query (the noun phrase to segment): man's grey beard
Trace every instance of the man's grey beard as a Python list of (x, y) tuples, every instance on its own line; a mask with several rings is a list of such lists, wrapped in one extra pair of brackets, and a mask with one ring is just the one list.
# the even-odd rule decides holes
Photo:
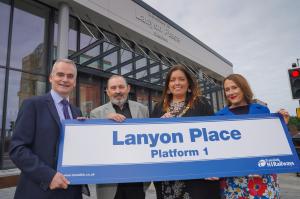
[(113, 98), (111, 99), (111, 103), (117, 105), (118, 106), (122, 106), (126, 103), (127, 99), (127, 97), (125, 97), (119, 100)]

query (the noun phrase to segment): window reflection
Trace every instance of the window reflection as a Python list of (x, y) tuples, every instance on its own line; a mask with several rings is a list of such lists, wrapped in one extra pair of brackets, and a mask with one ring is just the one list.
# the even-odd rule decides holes
[[(99, 39), (100, 39), (99, 33), (98, 32), (96, 28), (88, 24), (86, 24), (89, 29), (96, 38), (97, 36), (97, 39), (93, 37), (83, 25), (81, 26), (80, 33), (80, 49), (82, 49), (87, 46), (93, 43)], [(101, 52), (101, 45), (98, 45), (91, 49), (80, 56), (80, 62), (81, 64), (87, 61), (100, 54)], [(89, 67), (100, 69), (101, 69), (101, 60), (97, 60), (87, 65)]]
[(146, 58), (143, 58), (137, 61), (136, 62), (136, 69), (142, 68), (142, 67), (146, 66), (147, 63)]
[[(24, 99), (34, 96), (41, 95), (45, 93), (46, 87), (46, 77), (42, 76), (34, 75), (27, 73), (23, 73), (16, 71), (10, 70), (9, 74), (8, 98), (7, 103), (6, 122), (5, 139), (7, 146), (8, 144), (12, 134), (12, 127), (14, 126), (17, 116), (20, 107)], [(5, 146), (5, 151), (3, 152), (8, 152), (8, 147), (6, 148)]]
[(6, 65), (7, 47), (8, 36), (9, 26), (10, 6), (8, 5), (8, 1), (5, 0), (0, 2), (0, 65), (4, 66)]
[[(117, 52), (115, 52), (113, 53), (108, 55), (103, 58), (103, 70), (106, 70), (116, 65), (117, 65)], [(116, 73), (118, 72), (116, 71), (114, 72)], [(113, 72), (115, 71), (111, 71)]]
[(122, 63), (131, 59), (132, 59), (132, 52), (122, 49), (121, 52), (121, 63)]
[(77, 51), (77, 29), (78, 29), (77, 27), (75, 18), (71, 17), (70, 16), (69, 28), (70, 26), (69, 31), (69, 43), (68, 41), (69, 49), (68, 54), (70, 55)]
[(139, 87), (137, 87), (136, 90), (136, 101), (148, 107), (149, 103), (149, 91), (147, 89)]
[(100, 81), (96, 81), (91, 77), (87, 78), (81, 78), (80, 81), (80, 108), (82, 112), (83, 116), (88, 117), (90, 116), (90, 111), (95, 108), (99, 106), (100, 106), (101, 101), (100, 98)]
[(150, 68), (150, 72), (151, 74), (159, 72), (159, 65), (155, 66)]
[[(121, 75), (127, 74), (128, 73), (132, 71), (133, 69), (132, 68), (132, 64), (130, 64), (123, 66), (121, 69)], [(132, 75), (128, 76), (131, 77), (132, 77)]]
[(149, 112), (153, 111), (154, 108), (156, 104), (160, 102), (161, 101), (161, 97), (162, 93), (160, 91), (156, 91), (152, 90), (151, 93), (151, 106), (152, 110)]
[(5, 83), (4, 85), (5, 75), (5, 69), (0, 68), (0, 133), (1, 131), (2, 126), (3, 110), (2, 112), (3, 108), (3, 101), (4, 93), (4, 89)]
[(22, 104), (23, 100), (33, 96), (43, 95), (45, 93), (46, 85), (46, 77), (37, 75), (33, 75), (28, 73), (23, 73), (16, 71), (11, 70), (9, 73), (8, 99), (7, 105), (8, 103), (7, 111), (8, 109), (7, 120), (11, 119), (12, 121), (16, 118), (20, 105)]
[(218, 97), (219, 106), (218, 109), (220, 109), (224, 107), (223, 94), (222, 90), (221, 90), (217, 92), (219, 94), (217, 95)]
[(15, 3), (14, 15), (12, 36), (11, 59), (11, 67), (28, 71), (36, 73), (46, 73), (45, 54), (45, 27), (48, 14), (48, 8), (42, 5), (35, 3), (31, 1), (25, 1), (17, 0)]
[[(136, 73), (136, 79), (138, 79), (142, 78), (147, 77), (147, 70), (143, 70), (143, 71)], [(142, 80), (144, 81), (148, 81), (148, 78), (144, 79)]]
[(212, 92), (212, 99), (213, 105), (212, 103), (214, 111), (215, 112), (217, 112), (218, 108), (217, 99), (216, 100), (217, 96), (217, 93), (216, 92)]

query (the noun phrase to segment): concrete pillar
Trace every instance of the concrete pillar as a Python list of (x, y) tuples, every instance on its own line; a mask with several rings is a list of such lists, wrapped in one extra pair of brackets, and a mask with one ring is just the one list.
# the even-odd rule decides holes
[(69, 28), (69, 6), (65, 3), (61, 3), (59, 6), (58, 26), (58, 37), (57, 42), (58, 40), (57, 53), (57, 58), (67, 58), (68, 56), (68, 44), (69, 40), (68, 36)]

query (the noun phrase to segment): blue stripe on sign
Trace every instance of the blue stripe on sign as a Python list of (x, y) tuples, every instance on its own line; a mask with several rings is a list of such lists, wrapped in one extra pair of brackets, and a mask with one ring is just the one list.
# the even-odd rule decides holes
[[(249, 158), (222, 160), (201, 161), (169, 163), (142, 164), (130, 165), (118, 165), (100, 166), (62, 167), (58, 169), (64, 173), (71, 182), (71, 184), (94, 183), (110, 183), (133, 182), (145, 182), (150, 181), (196, 179), (210, 177), (244, 176), (250, 174), (261, 174), (284, 173), (299, 171), (299, 163), (294, 162), (293, 156), (272, 156), (274, 157)], [(269, 165), (263, 163), (267, 160), (270, 160)], [(279, 165), (283, 163), (286, 165)], [(80, 171), (86, 171), (83, 173)]]

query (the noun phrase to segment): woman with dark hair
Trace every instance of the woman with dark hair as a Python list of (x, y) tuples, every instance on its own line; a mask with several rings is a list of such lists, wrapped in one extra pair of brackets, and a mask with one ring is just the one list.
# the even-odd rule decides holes
[[(232, 177), (221, 179), (221, 191), (223, 199), (246, 199), (250, 198), (261, 199), (279, 199), (279, 188), (277, 176), (275, 173), (270, 175), (252, 175), (241, 177)], [(216, 115), (228, 115), (251, 114), (257, 114), (270, 113), (270, 110), (265, 106), (253, 102), (253, 93), (246, 79), (242, 75), (238, 74), (232, 74), (224, 79), (223, 83), (224, 93), (226, 100), (227, 106), (223, 109), (216, 113)], [(286, 123), (288, 122), (289, 118), (289, 113), (282, 108), (279, 112), (283, 116)]]
[[(152, 112), (151, 117), (158, 118), (184, 117), (201, 116), (206, 116), (213, 115), (213, 109), (205, 98), (201, 96), (200, 90), (195, 78), (190, 74), (186, 68), (181, 65), (174, 65), (169, 71), (167, 75), (161, 103), (157, 104)], [(219, 180), (192, 179), (194, 180), (182, 180), (172, 181), (154, 182), (155, 187), (156, 189), (157, 199), (220, 199)]]

